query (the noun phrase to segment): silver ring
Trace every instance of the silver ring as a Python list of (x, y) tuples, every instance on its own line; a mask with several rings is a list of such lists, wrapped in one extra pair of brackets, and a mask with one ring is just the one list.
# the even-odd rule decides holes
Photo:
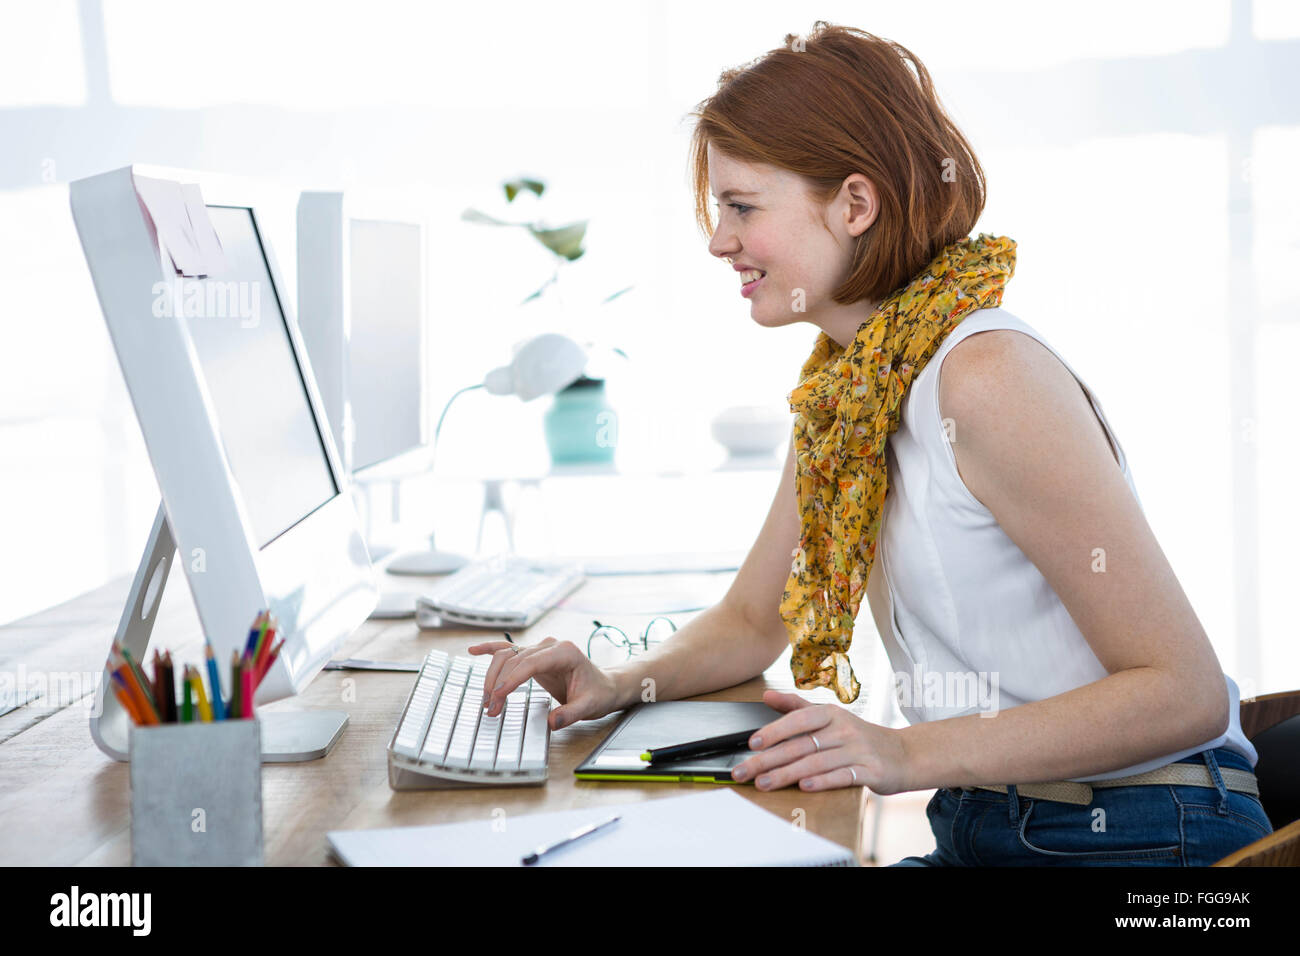
[(815, 735), (809, 734), (815, 747), (815, 753), (820, 751), (820, 746)]
[(517, 655), (521, 652), (521, 648), (517, 647), (519, 646), (512, 645), (511, 650)]
[(854, 786), (859, 782), (857, 781), (856, 772), (853, 767), (849, 767), (852, 777)]

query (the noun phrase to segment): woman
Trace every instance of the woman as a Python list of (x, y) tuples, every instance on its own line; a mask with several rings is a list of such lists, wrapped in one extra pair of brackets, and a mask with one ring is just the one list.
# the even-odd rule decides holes
[[(904, 48), (862, 32), (818, 22), (815, 32), (721, 77), (718, 91), (698, 107), (693, 147), (697, 219), (711, 237), (709, 251), (737, 270), (753, 321), (770, 328), (806, 321), (821, 330), (791, 397), (794, 437), (771, 512), (727, 595), (654, 651), (613, 669), (597, 669), (574, 644), (549, 638), (523, 650), (493, 641), (470, 649), (495, 655), (484, 686), (487, 714), (500, 714), (509, 691), (533, 676), (561, 703), (549, 718), (554, 729), (633, 705), (650, 678), (658, 700), (688, 697), (744, 682), (765, 670), (791, 644), (796, 687), (828, 686), (846, 703), (859, 692), (846, 652), (864, 591), (899, 680), (899, 698), (911, 726), (899, 730), (870, 724), (843, 707), (770, 691), (764, 700), (785, 715), (758, 731), (734, 777), (763, 789), (865, 786), (882, 795), (938, 787), (927, 809), (938, 846), (902, 864), (1208, 864), (1270, 832), (1251, 773), (1257, 755), (1239, 728), (1237, 696), (1143, 515), (1123, 451), (1087, 387), (1034, 329), (998, 306), (1015, 266), (1015, 242), (988, 235), (967, 239), (984, 206), (984, 174), (968, 143), (942, 110), (925, 67)], [(706, 208), (709, 190), (720, 202), (716, 228)]]

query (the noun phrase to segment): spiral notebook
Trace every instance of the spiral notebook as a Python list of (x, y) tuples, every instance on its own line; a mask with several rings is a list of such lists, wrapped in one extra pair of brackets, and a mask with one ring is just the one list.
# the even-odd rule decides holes
[(764, 810), (730, 789), (681, 796), (515, 817), (485, 812), (481, 820), (432, 826), (329, 832), (326, 839), (334, 856), (349, 866), (521, 866), (522, 857), (542, 845), (553, 843), (582, 826), (621, 815), (618, 823), (543, 856), (535, 866), (855, 866), (858, 861), (849, 849), (797, 827), (793, 823)]

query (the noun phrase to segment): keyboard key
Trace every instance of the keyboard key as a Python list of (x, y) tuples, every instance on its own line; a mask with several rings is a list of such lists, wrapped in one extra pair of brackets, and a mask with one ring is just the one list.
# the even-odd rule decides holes
[(423, 762), (441, 763), (445, 756), (461, 701), (462, 690), (449, 686), (445, 688), (436, 708), (429, 732), (419, 758)]
[(547, 732), (547, 718), (549, 710), (549, 699), (544, 696), (529, 701), (523, 739), (522, 752), (519, 763), (519, 770), (537, 770), (546, 766)]
[(507, 696), (506, 708), (502, 716), (503, 722), (496, 766), (496, 770), (517, 770), (526, 714), (526, 699), (524, 695), (513, 693)]
[(491, 717), (486, 715), (481, 718), (478, 735), (470, 763), (470, 770), (490, 770), (494, 769), (502, 721), (501, 715)]
[(467, 694), (461, 706), (445, 760), (445, 765), (451, 767), (468, 768), (482, 712), (481, 706), (477, 706), (471, 696)]
[(394, 751), (414, 760), (419, 753), (433, 713), (433, 707), (441, 688), (447, 656), (444, 652), (434, 652), (440, 655), (440, 659), (432, 652), (426, 660), (406, 709), (400, 730), (393, 745)]

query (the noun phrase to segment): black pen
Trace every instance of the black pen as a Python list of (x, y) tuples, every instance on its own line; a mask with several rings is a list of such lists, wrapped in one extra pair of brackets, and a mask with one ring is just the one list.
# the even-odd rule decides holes
[(666, 747), (649, 749), (640, 756), (643, 761), (650, 762), (680, 759), (728, 752), (746, 747), (748, 739), (761, 728), (753, 729)]
[(533, 865), (544, 855), (554, 850), (591, 834), (620, 820), (620, 816), (616, 815), (600, 823), (593, 823), (576, 830), (568, 836), (552, 844), (540, 846), (531, 853), (521, 858), (521, 864), (526, 865)]

